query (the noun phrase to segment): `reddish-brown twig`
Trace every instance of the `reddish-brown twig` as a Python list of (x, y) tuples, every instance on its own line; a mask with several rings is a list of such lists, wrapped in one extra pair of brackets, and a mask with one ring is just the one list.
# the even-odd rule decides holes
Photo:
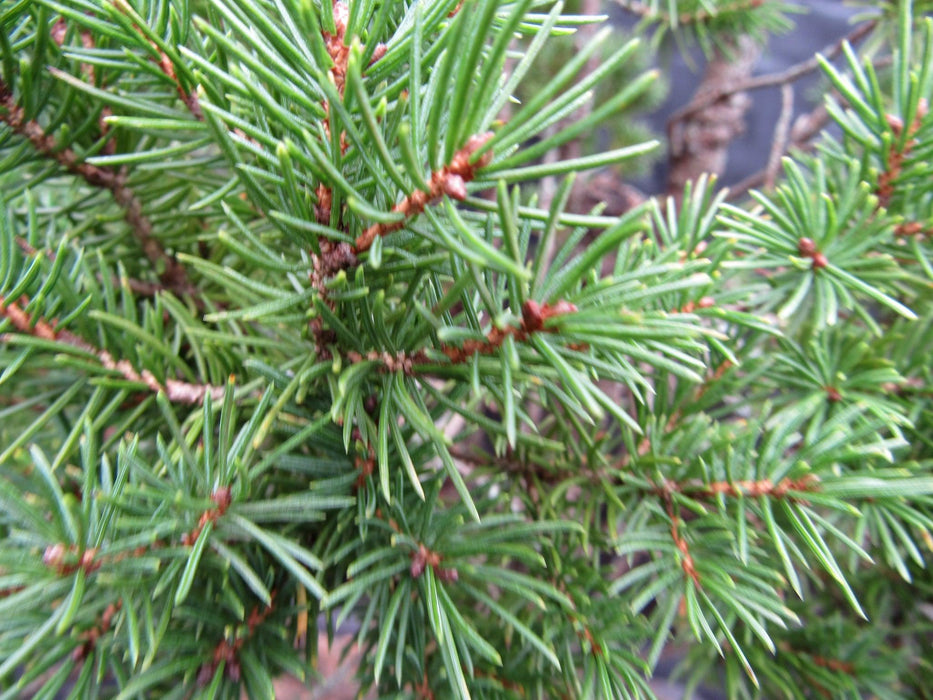
[(246, 621), (246, 629), (240, 632), (232, 641), (227, 638), (221, 639), (215, 647), (210, 660), (202, 665), (198, 675), (198, 684), (205, 687), (210, 681), (222, 661), (225, 665), (225, 672), (230, 680), (237, 682), (240, 677), (240, 667), (238, 657), (239, 652), (243, 646), (255, 633), (257, 629), (269, 616), (275, 609), (276, 590), (271, 590), (270, 595), (270, 604), (261, 609), (258, 605), (253, 607)]
[[(23, 310), (17, 302), (6, 299), (0, 294), (0, 318), (8, 319), (19, 332), (47, 340), (61, 343), (94, 356), (105, 369), (117, 372), (127, 380), (144, 386), (154, 392), (163, 392), (171, 402), (186, 404), (198, 404), (203, 402), (205, 395), (210, 394), (213, 399), (218, 400), (223, 396), (225, 389), (207, 384), (196, 384), (168, 378), (163, 384), (148, 370), (137, 371), (127, 360), (115, 360), (109, 352), (95, 347), (70, 331), (56, 328), (54, 321), (50, 322), (40, 317), (35, 317)], [(24, 306), (28, 305), (28, 298), (19, 300)]]
[(369, 249), (376, 237), (386, 235), (403, 227), (405, 221), (422, 212), (428, 204), (439, 199), (445, 194), (455, 199), (462, 200), (467, 196), (466, 184), (475, 177), (476, 170), (488, 164), (492, 158), (492, 151), (487, 151), (477, 158), (475, 162), (471, 162), (475, 153), (481, 149), (494, 135), (490, 132), (472, 136), (463, 147), (455, 153), (450, 163), (431, 175), (428, 191), (417, 189), (393, 207), (391, 211), (404, 215), (402, 220), (390, 223), (378, 223), (368, 227), (355, 241), (355, 252), (359, 254)]

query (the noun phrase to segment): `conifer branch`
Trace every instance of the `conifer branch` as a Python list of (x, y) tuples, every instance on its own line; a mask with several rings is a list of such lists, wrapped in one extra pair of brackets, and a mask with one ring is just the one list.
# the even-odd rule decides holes
[(359, 254), (368, 250), (377, 236), (383, 236), (402, 228), (407, 220), (423, 212), (427, 205), (438, 200), (445, 194), (454, 199), (463, 200), (467, 197), (466, 183), (474, 179), (477, 170), (490, 163), (493, 156), (491, 151), (484, 152), (475, 162), (471, 162), (474, 153), (481, 149), (494, 135), (490, 132), (471, 136), (464, 147), (455, 153), (449, 164), (431, 175), (428, 191), (417, 189), (392, 208), (392, 212), (403, 214), (405, 218), (398, 222), (374, 224), (368, 228), (355, 240), (355, 253)]
[[(159, 276), (163, 283), (179, 295), (193, 294), (194, 289), (184, 268), (176, 258), (165, 250), (161, 243), (153, 234), (153, 226), (142, 210), (141, 202), (127, 184), (125, 174), (116, 172), (109, 168), (84, 163), (71, 148), (60, 148), (53, 137), (46, 133), (36, 121), (25, 119), (25, 110), (15, 102), (8, 86), (0, 78), (0, 119), (16, 134), (27, 139), (41, 156), (57, 161), (65, 170), (82, 178), (89, 185), (110, 191), (115, 201), (124, 211), (124, 217), (140, 244), (145, 255), (156, 268), (164, 268)], [(49, 69), (54, 73), (56, 69)]]
[[(590, 210), (613, 193), (591, 191), (582, 214), (570, 179), (549, 191), (511, 185), (618, 162), (623, 149), (592, 157), (565, 145), (583, 133), (627, 131), (627, 107), (645, 107), (647, 77), (629, 79), (652, 46), (632, 42), (605, 57), (613, 32), (589, 33), (598, 0), (585, 0), (572, 15), (512, 0), (267, 3), (221, 0), (136, 11), (123, 0), (108, 11), (86, 13), (86, 1), (11, 5), (0, 104), (5, 205), (0, 208), (0, 445), (0, 632), (0, 686), (29, 695), (267, 694), (308, 659), (306, 640), (322, 639), (321, 616), (357, 622), (359, 680), (373, 694), (465, 698), (492, 693), (549, 697), (650, 697), (652, 667), (676, 645), (690, 685), (725, 679), (727, 696), (879, 693), (890, 686), (915, 695), (932, 614), (908, 603), (928, 589), (933, 497), (928, 376), (930, 248), (929, 153), (933, 23), (911, 3), (876, 2), (877, 21), (851, 27), (850, 42), (872, 33), (870, 66), (838, 41), (827, 54), (845, 53), (845, 68), (820, 58), (768, 76), (728, 73), (727, 42), (788, 28), (787, 3), (752, 0), (642, 0), (628, 5), (673, 13), (638, 25), (678, 31), (721, 53), (717, 76), (689, 107), (713, 101), (670, 152), (725, 151), (696, 140), (741, 126), (739, 92), (772, 84), (782, 89), (782, 112), (762, 181), (775, 188), (733, 205), (705, 177), (673, 200), (621, 216)], [(177, 280), (147, 272), (111, 275), (144, 255), (170, 274), (175, 243), (162, 222), (201, 250), (203, 260), (177, 255), (195, 282), (214, 280), (203, 324), (193, 296), (179, 305)], [(819, 65), (833, 84), (835, 99), (789, 130), (794, 80)], [(232, 371), (247, 378), (248, 409), (231, 389), (197, 383)], [(840, 126), (806, 153), (789, 152), (831, 118)], [(552, 35), (576, 31), (573, 56), (551, 51)], [(120, 140), (97, 121), (108, 105), (119, 111)], [(127, 152), (92, 160), (82, 144), (109, 148), (126, 140)], [(465, 195), (500, 180), (496, 204)], [(204, 215), (220, 230), (215, 240), (190, 226)], [(67, 82), (46, 79), (47, 64), (72, 71)], [(522, 103), (497, 126), (511, 95)], [(63, 367), (91, 378), (70, 385)]]
[(69, 576), (80, 570), (87, 576), (98, 570), (103, 565), (104, 560), (98, 557), (99, 549), (95, 548), (82, 549), (77, 545), (70, 545), (66, 547), (63, 543), (55, 543), (47, 547), (43, 555), (43, 563), (51, 570), (62, 577)]
[(235, 637), (232, 641), (225, 637), (219, 641), (215, 647), (210, 661), (202, 665), (197, 677), (199, 685), (203, 687), (209, 683), (221, 663), (225, 664), (224, 671), (230, 680), (236, 682), (240, 680), (240, 666), (238, 655), (241, 649), (254, 635), (256, 631), (275, 610), (275, 599), (277, 591), (273, 589), (270, 593), (270, 604), (261, 609), (258, 605), (253, 607), (246, 621), (246, 629)]
[(192, 546), (196, 543), (202, 532), (204, 527), (209, 523), (212, 525), (216, 523), (219, 518), (222, 517), (232, 502), (230, 487), (220, 487), (213, 492), (211, 496), (214, 506), (203, 512), (196, 526), (188, 533), (183, 534), (180, 540), (182, 545), (187, 546)]
[[(51, 35), (56, 44), (63, 47), (68, 27), (64, 17), (59, 17), (51, 31)], [(112, 113), (110, 106), (104, 106), (101, 110), (98, 125), (101, 137), (107, 136), (110, 130), (106, 120)], [(85, 81), (91, 85), (96, 85), (96, 73), (93, 65), (88, 63), (81, 63), (81, 70), (85, 77)], [(84, 29), (79, 32), (82, 45), (85, 49), (94, 49), (95, 43), (89, 30)], [(103, 153), (108, 155), (115, 153), (115, 140), (109, 139), (103, 148)]]
[[(350, 49), (345, 37), (349, 19), (349, 8), (344, 0), (333, 3), (333, 18), (335, 29), (333, 34), (322, 28), (322, 34), (327, 52), (332, 62), (329, 72), (339, 95), (343, 97), (345, 90), (350, 54)], [(331, 216), (332, 192), (331, 188), (323, 182), (317, 186), (315, 193), (317, 200), (315, 215), (320, 223), (328, 224)], [(330, 139), (330, 106), (328, 100), (322, 100), (325, 117), (323, 124), (325, 134)], [(378, 44), (374, 50), (370, 64), (375, 63), (386, 53), (385, 44)], [(350, 147), (345, 132), (340, 133), (340, 148), (342, 155)]]
[[(493, 328), (483, 340), (467, 340), (460, 346), (441, 344), (438, 349), (454, 364), (463, 364), (476, 354), (487, 355), (496, 353), (509, 335), (517, 342), (525, 342), (535, 333), (552, 331), (543, 325), (549, 319), (576, 312), (576, 306), (563, 300), (552, 304), (546, 303), (542, 305), (533, 300), (527, 300), (522, 307), (522, 322), (517, 326), (508, 326), (504, 328)], [(402, 372), (409, 375), (416, 373), (416, 366), (434, 364), (424, 349), (411, 353), (403, 351), (394, 354), (384, 351), (371, 350), (365, 355), (355, 351), (347, 352), (347, 359), (353, 363), (368, 361), (380, 362), (385, 372)]]
[(94, 650), (97, 645), (99, 639), (105, 634), (110, 631), (114, 617), (122, 608), (122, 600), (118, 600), (116, 603), (112, 603), (107, 606), (101, 615), (97, 624), (81, 633), (78, 638), (81, 643), (76, 647), (72, 653), (72, 660), (76, 662), (80, 662), (87, 658)]
[[(156, 43), (151, 40), (134, 24), (134, 28), (142, 39), (148, 44), (159, 57), (156, 63), (164, 75), (169, 78), (174, 85), (180, 99), (197, 121), (204, 122), (204, 115), (199, 100), (195, 91), (186, 90), (177, 75), (174, 61)], [(120, 9), (125, 9), (123, 2), (119, 1), (115, 3)]]
[(419, 543), (417, 550), (412, 551), (411, 558), (410, 574), (413, 579), (419, 578), (423, 573), (426, 567), (430, 566), (433, 570), (439, 581), (446, 582), (457, 582), (459, 575), (456, 568), (445, 568), (441, 567), (441, 555), (434, 551), (429, 550), (423, 543)]
[[(163, 384), (148, 370), (138, 371), (126, 360), (115, 360), (109, 352), (95, 347), (69, 331), (57, 329), (54, 322), (50, 322), (40, 317), (35, 317), (25, 311), (14, 301), (7, 300), (0, 294), (0, 316), (9, 320), (16, 329), (22, 333), (47, 340), (64, 344), (94, 356), (105, 369), (117, 372), (127, 380), (145, 386), (153, 392), (163, 392), (171, 402), (185, 404), (201, 404), (208, 393), (215, 401), (224, 395), (224, 388), (205, 384), (196, 384), (168, 378)], [(22, 298), (21, 302), (24, 306), (28, 304), (28, 299)]]
[(775, 483), (769, 479), (728, 481), (714, 481), (707, 483), (691, 481), (686, 482), (666, 481), (662, 491), (670, 491), (686, 495), (692, 498), (713, 498), (722, 495), (733, 498), (746, 497), (768, 497), (778, 499), (786, 498), (790, 492), (804, 493), (819, 491), (819, 478), (812, 474), (797, 478), (786, 477)]
[(636, 15), (648, 19), (656, 19), (668, 22), (675, 20), (679, 25), (698, 24), (705, 23), (729, 13), (738, 13), (756, 9), (762, 6), (766, 0), (735, 0), (734, 2), (721, 4), (714, 9), (706, 9), (701, 7), (692, 12), (684, 12), (673, 14), (665, 10), (655, 9), (648, 4), (639, 0), (619, 0), (622, 7)]
[[(164, 291), (171, 291), (165, 284), (122, 277), (114, 275), (110, 279), (115, 286), (125, 285), (136, 295), (147, 297), (154, 297)], [(55, 252), (47, 248), (40, 251), (33, 246), (22, 236), (15, 236), (14, 241), (23, 253), (29, 256), (44, 255), (49, 261), (54, 261), (56, 257)], [(204, 301), (200, 298), (194, 298), (193, 302), (199, 309), (203, 309)], [(102, 276), (98, 274), (98, 281), (103, 280)]]
[[(145, 545), (141, 545), (133, 549), (110, 554), (102, 553), (99, 548), (82, 548), (74, 544), (69, 545), (59, 542), (47, 546), (43, 555), (43, 564), (58, 575), (63, 577), (70, 576), (80, 570), (88, 576), (105, 566), (112, 565), (130, 558), (138, 558), (149, 552), (163, 548), (170, 544), (165, 540), (157, 539)], [(216, 488), (210, 497), (214, 505), (202, 513), (195, 527), (189, 532), (182, 534), (179, 541), (182, 546), (190, 547), (194, 545), (207, 524), (215, 524), (224, 514), (232, 503), (230, 486)]]
[(525, 342), (533, 333), (548, 332), (545, 326), (546, 321), (551, 318), (575, 312), (577, 308), (571, 303), (561, 300), (552, 305), (547, 303), (542, 305), (532, 300), (527, 300), (522, 307), (522, 322), (518, 327), (494, 328), (489, 332), (484, 340), (468, 340), (460, 347), (445, 345), (439, 349), (454, 363), (463, 363), (475, 354), (485, 355), (494, 353), (501, 347), (507, 336), (511, 335), (516, 342)]
[[(26, 586), (24, 585), (18, 585), (2, 588), (0, 588), (0, 600), (25, 590)], [(3, 570), (0, 570), (0, 575), (4, 574)]]
[(666, 489), (666, 483), (661, 493), (670, 522), (670, 531), (673, 541), (681, 556), (680, 561), (681, 567), (685, 575), (698, 585), (702, 583), (687, 541), (683, 534), (683, 521), (674, 503), (672, 496), (672, 490)]
[(886, 207), (890, 204), (891, 199), (895, 192), (896, 182), (901, 174), (904, 161), (918, 143), (914, 136), (929, 111), (929, 104), (925, 98), (921, 98), (918, 103), (915, 117), (913, 121), (907, 128), (903, 146), (896, 145), (904, 134), (904, 124), (901, 118), (893, 114), (886, 115), (887, 124), (894, 136), (895, 140), (888, 153), (884, 171), (879, 176), (876, 192), (879, 199), (879, 206)]

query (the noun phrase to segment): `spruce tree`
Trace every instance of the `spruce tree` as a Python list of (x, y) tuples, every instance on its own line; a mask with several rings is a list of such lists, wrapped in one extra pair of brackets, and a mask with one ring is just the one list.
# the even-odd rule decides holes
[[(705, 176), (672, 198), (654, 197), (619, 216), (567, 209), (575, 179), (643, 156), (659, 144), (645, 141), (569, 157), (565, 149), (643, 99), (656, 73), (608, 83), (647, 49), (553, 3), (527, 0), (2, 0), (0, 21), (0, 697), (274, 697), (273, 680), (285, 673), (313, 680), (319, 635), (354, 629), (361, 650), (360, 687), (378, 697), (651, 697), (648, 680), (666, 649), (679, 648), (686, 687), (724, 683), (729, 697), (923, 697), (930, 668), (933, 468), (933, 247), (933, 28), (926, 1), (864, 2), (862, 55), (843, 43), (836, 63), (820, 56), (830, 126), (812, 150), (787, 157), (776, 185), (735, 200)], [(645, 18), (640, 31), (727, 53), (737, 32), (762, 40), (793, 20), (790, 3), (724, 0), (656, 1), (624, 4)], [(580, 30), (594, 33), (550, 75), (540, 75), (555, 40)]]

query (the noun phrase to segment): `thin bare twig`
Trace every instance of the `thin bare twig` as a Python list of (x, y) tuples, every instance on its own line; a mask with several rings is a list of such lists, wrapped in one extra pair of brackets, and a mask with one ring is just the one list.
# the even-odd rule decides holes
[[(681, 121), (732, 94), (790, 83), (818, 69), (819, 63), (815, 56), (776, 73), (753, 77), (730, 84), (724, 84), (703, 94), (698, 93), (696, 98), (687, 105), (672, 114), (669, 120), (669, 124)], [(877, 20), (870, 20), (859, 25), (851, 32), (819, 52), (825, 59), (832, 59), (840, 53), (846, 43), (853, 44), (865, 37), (877, 26)]]
[(776, 124), (772, 141), (772, 146), (765, 171), (764, 185), (769, 189), (773, 187), (780, 167), (782, 157), (786, 149), (793, 111), (794, 99), (794, 90), (789, 84), (783, 84), (781, 88), (782, 98), (782, 108)]

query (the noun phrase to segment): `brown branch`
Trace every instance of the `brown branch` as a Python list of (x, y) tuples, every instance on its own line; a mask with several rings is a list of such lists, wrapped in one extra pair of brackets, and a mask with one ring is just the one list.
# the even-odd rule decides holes
[[(329, 299), (325, 285), (326, 279), (339, 271), (357, 265), (356, 252), (348, 243), (320, 239), (320, 254), (312, 253), (311, 287), (317, 290), (323, 302), (333, 309), (334, 303)], [(349, 10), (347, 4), (341, 0), (333, 5), (334, 34), (322, 30), (326, 48), (333, 64), (329, 70), (340, 97), (344, 95), (350, 51), (346, 39)], [(320, 182), (315, 191), (316, 204), (313, 212), (318, 222), (327, 225), (331, 223), (333, 196), (331, 187), (324, 182)], [(310, 321), (310, 331), (315, 340), (318, 356), (325, 360), (332, 355), (328, 346), (335, 340), (334, 332), (324, 327), (323, 319), (317, 317)], [(325, 117), (323, 125), (326, 136), (330, 139), (330, 106), (327, 100), (322, 100)], [(379, 60), (386, 53), (386, 45), (380, 44), (374, 49), (370, 64)], [(345, 132), (340, 134), (340, 151), (344, 154), (349, 147)]]
[[(39, 251), (34, 247), (24, 238), (20, 236), (15, 236), (14, 241), (21, 251), (27, 255), (34, 256), (38, 255)], [(48, 259), (54, 261), (55, 257), (55, 253), (50, 250), (45, 250), (44, 253)]]
[[(148, 38), (138, 25), (134, 23), (133, 28), (139, 35), (152, 49), (159, 58), (156, 62), (163, 74), (169, 78), (174, 85), (181, 101), (185, 104), (191, 114), (199, 121), (204, 121), (204, 116), (196, 94), (185, 89), (178, 78), (173, 61), (156, 43)], [(128, 9), (123, 0), (116, 0), (114, 4), (126, 15)]]
[(195, 92), (186, 90), (178, 78), (173, 61), (154, 42), (149, 41), (150, 46), (154, 49), (159, 56), (158, 65), (160, 69), (174, 84), (177, 92), (181, 100), (195, 119), (199, 121), (204, 121), (204, 115), (197, 96)]
[(403, 215), (404, 219), (391, 223), (378, 223), (369, 227), (356, 239), (355, 246), (357, 255), (368, 250), (377, 236), (384, 236), (403, 227), (406, 220), (424, 211), (426, 205), (439, 199), (445, 194), (455, 199), (462, 200), (467, 196), (466, 183), (474, 179), (476, 170), (488, 164), (493, 156), (491, 151), (484, 152), (474, 163), (471, 159), (494, 135), (490, 132), (472, 136), (467, 142), (465, 146), (455, 153), (450, 163), (431, 175), (428, 191), (417, 189), (393, 207), (392, 211)]
[[(319, 242), (320, 254), (311, 253), (312, 269), (310, 276), (310, 284), (318, 293), (323, 302), (333, 309), (335, 305), (329, 297), (326, 287), (326, 280), (340, 270), (354, 266), (357, 262), (353, 249), (349, 244), (321, 238)], [(341, 0), (333, 4), (334, 35), (322, 29), (322, 33), (327, 51), (333, 63), (330, 70), (339, 95), (343, 96), (349, 57), (349, 49), (344, 41), (349, 17), (347, 4)], [(332, 354), (329, 347), (336, 339), (334, 332), (326, 328), (321, 317), (316, 315), (309, 323), (309, 329), (314, 339), (318, 357), (329, 360)], [(331, 187), (320, 181), (315, 191), (316, 203), (314, 209), (315, 217), (320, 224), (329, 225), (331, 220), (333, 195)], [(325, 115), (323, 123), (325, 133), (330, 139), (330, 105), (326, 99), (321, 102)], [(340, 142), (341, 153), (345, 152), (347, 145), (345, 134), (341, 133)]]
[[(683, 120), (723, 99), (733, 94), (790, 83), (818, 69), (820, 65), (815, 56), (782, 71), (760, 76), (752, 77), (729, 84), (724, 83), (707, 92), (697, 95), (688, 105), (673, 113), (669, 119), (669, 124)], [(877, 26), (877, 20), (870, 20), (859, 25), (848, 34), (835, 42), (825, 47), (818, 53), (828, 60), (835, 58), (843, 49), (846, 43), (851, 44), (856, 43), (869, 34)]]
[(894, 231), (895, 235), (903, 237), (916, 236), (933, 236), (933, 226), (928, 226), (916, 221), (903, 222), (895, 226)]
[[(132, 550), (122, 551), (112, 555), (100, 555), (100, 550), (96, 548), (79, 549), (79, 545), (59, 543), (48, 545), (43, 554), (43, 564), (60, 576), (71, 576), (80, 570), (88, 577), (103, 566), (116, 563), (132, 557), (137, 558), (148, 552), (165, 546), (164, 540), (156, 540), (149, 544), (140, 546)], [(72, 653), (73, 660), (78, 662), (86, 658), (95, 648), (99, 639), (110, 629), (113, 617), (122, 608), (122, 600), (107, 606), (98, 623), (80, 634), (78, 638), (81, 642)], [(224, 513), (231, 502), (230, 487), (221, 487), (214, 491), (211, 498), (216, 505), (203, 513), (196, 529), (181, 536), (181, 544), (188, 546), (194, 544), (207, 522), (215, 522)], [(259, 615), (255, 609), (247, 622), (249, 635), (264, 620), (268, 612)], [(15, 589), (0, 591), (0, 598), (19, 591)]]
[[(57, 329), (54, 322), (50, 322), (40, 317), (35, 317), (22, 309), (16, 302), (7, 300), (0, 294), (0, 318), (8, 319), (19, 332), (39, 338), (64, 344), (94, 356), (105, 369), (117, 372), (129, 381), (143, 385), (154, 392), (163, 392), (171, 402), (186, 404), (201, 404), (208, 393), (215, 400), (221, 399), (226, 389), (206, 384), (195, 384), (168, 378), (163, 385), (149, 370), (138, 371), (126, 360), (115, 360), (109, 352), (95, 347), (70, 331)], [(20, 301), (24, 306), (28, 304), (28, 300), (24, 296)], [(0, 335), (0, 342), (6, 339)]]
[(347, 359), (354, 364), (365, 361), (373, 361), (381, 363), (383, 370), (387, 372), (396, 372), (400, 371), (408, 375), (414, 374), (414, 364), (428, 361), (422, 350), (412, 354), (403, 351), (394, 354), (384, 351), (371, 350), (364, 355), (352, 350), (347, 353)]
[[(446, 194), (457, 199), (464, 199), (466, 195), (466, 182), (472, 180), (477, 169), (487, 164), (492, 157), (492, 152), (483, 153), (474, 164), (470, 162), (472, 157), (492, 136), (491, 132), (472, 136), (464, 147), (456, 153), (449, 164), (431, 176), (429, 191), (417, 190), (393, 207), (392, 211), (404, 214), (405, 220), (389, 224), (380, 223), (370, 226), (356, 239), (355, 246), (322, 238), (320, 242), (320, 255), (312, 254), (311, 287), (317, 290), (325, 303), (332, 305), (327, 296), (326, 279), (342, 270), (355, 266), (358, 262), (357, 255), (369, 249), (376, 238), (401, 228), (406, 220), (422, 212), (427, 205)], [(326, 359), (332, 356), (328, 346), (334, 341), (334, 333), (324, 327), (323, 319), (316, 317), (310, 321), (310, 330), (315, 339), (319, 357)], [(317, 189), (318, 205), (316, 209), (316, 216), (330, 218), (331, 190), (322, 183)], [(414, 357), (398, 357), (403, 368), (409, 366)], [(382, 359), (382, 354), (377, 355), (366, 359)]]
[[(358, 472), (355, 488), (358, 490), (364, 487), (368, 479), (372, 475), (376, 468), (376, 460), (375, 449), (372, 444), (367, 442), (362, 447), (364, 454), (357, 454), (354, 459), (354, 466)], [(359, 444), (364, 442), (362, 434), (358, 427), (352, 428), (352, 439)], [(342, 417), (338, 417), (337, 422), (342, 426)], [(372, 419), (377, 420), (377, 418), (374, 414)]]
[[(338, 272), (356, 265), (357, 259), (351, 246), (345, 242), (336, 242), (322, 237), (319, 241), (321, 255), (311, 253), (312, 269), (309, 276), (311, 289), (316, 290), (322, 302), (332, 309), (336, 306), (330, 298), (326, 285), (326, 280)], [(337, 340), (334, 331), (325, 327), (323, 317), (317, 315), (309, 321), (309, 328), (314, 339), (318, 357), (323, 360), (330, 359), (332, 355), (329, 346)], [(324, 188), (328, 198), (328, 208), (330, 192), (329, 188)]]
[[(43, 564), (60, 576), (70, 576), (81, 570), (87, 577), (104, 566), (128, 559), (141, 557), (148, 551), (156, 550), (166, 545), (165, 540), (156, 540), (147, 545), (142, 545), (132, 550), (122, 551), (111, 555), (101, 554), (98, 548), (80, 549), (78, 545), (53, 544), (44, 549)], [(122, 600), (107, 606), (98, 623), (77, 635), (81, 642), (72, 653), (73, 661), (80, 662), (92, 653), (100, 638), (110, 630), (113, 618), (122, 607)], [(189, 533), (182, 535), (181, 544), (187, 546), (193, 545), (208, 522), (213, 523), (224, 514), (231, 503), (231, 492), (229, 487), (221, 487), (212, 492), (211, 499), (215, 505), (203, 513), (196, 527)], [(236, 664), (235, 654), (246, 640), (273, 610), (271, 604), (264, 611), (254, 608), (247, 620), (247, 632), (231, 645), (224, 640), (218, 645), (214, 655), (214, 668), (221, 657)], [(0, 590), (0, 598), (14, 594), (26, 587), (19, 587)], [(273, 589), (270, 596), (274, 601), (275, 593)]]
[(818, 478), (814, 475), (807, 475), (798, 479), (784, 478), (775, 484), (769, 479), (756, 480), (722, 481), (706, 483), (691, 482), (678, 482), (666, 479), (652, 490), (663, 499), (670, 522), (670, 532), (676, 547), (681, 554), (681, 566), (685, 574), (696, 583), (700, 585), (700, 577), (686, 539), (683, 534), (683, 522), (673, 498), (674, 494), (680, 494), (692, 498), (714, 498), (721, 495), (732, 497), (769, 497), (779, 499), (787, 497), (790, 492), (812, 492), (818, 490)]
[(204, 116), (196, 93), (187, 91), (183, 86), (177, 76), (173, 62), (155, 43), (150, 41), (150, 44), (160, 57), (158, 63), (159, 67), (162, 71), (174, 84), (180, 99), (186, 106), (191, 114), (199, 121), (204, 121)]
[[(154, 266), (164, 268), (159, 276), (162, 282), (176, 293), (191, 294), (194, 290), (183, 267), (175, 257), (166, 251), (159, 240), (153, 236), (153, 226), (143, 212), (141, 203), (126, 183), (124, 175), (109, 168), (91, 165), (82, 161), (71, 148), (60, 148), (53, 137), (45, 132), (38, 122), (26, 119), (24, 109), (14, 102), (11, 89), (0, 79), (0, 120), (8, 125), (14, 133), (28, 140), (39, 154), (57, 162), (67, 171), (84, 179), (89, 185), (110, 191), (114, 199), (124, 209), (124, 218), (132, 230), (146, 256)], [(54, 74), (57, 69), (49, 68)]]
[[(837, 659), (833, 659), (818, 655), (808, 654), (816, 666), (850, 675), (855, 675), (856, 671), (855, 664)], [(800, 653), (807, 654), (807, 652), (797, 652)]]
[(5, 598), (20, 592), (26, 589), (26, 585), (19, 585), (0, 589), (0, 599)]
[(773, 188), (781, 163), (781, 159), (786, 150), (788, 141), (794, 102), (794, 93), (792, 87), (788, 84), (783, 84), (781, 88), (782, 102), (781, 112), (775, 126), (771, 149), (765, 170), (764, 186), (768, 188)]
[(321, 182), (315, 190), (315, 195), (317, 199), (317, 203), (314, 208), (315, 216), (319, 223), (328, 225), (331, 218), (332, 196), (332, 192), (330, 188)]
[(492, 354), (500, 348), (506, 337), (510, 335), (518, 342), (524, 342), (533, 334), (539, 332), (547, 332), (544, 324), (550, 318), (575, 312), (577, 308), (571, 303), (562, 300), (553, 305), (545, 303), (543, 306), (532, 300), (527, 300), (524, 304), (522, 310), (522, 321), (519, 327), (510, 326), (504, 329), (494, 328), (489, 332), (484, 340), (468, 340), (460, 347), (441, 345), (441, 350), (453, 363), (461, 363), (466, 361), (475, 354)]
[(710, 296), (704, 296), (695, 301), (689, 301), (681, 307), (672, 309), (671, 313), (678, 313), (689, 314), (694, 312), (699, 309), (707, 309), (715, 306), (715, 299)]
[(580, 640), (585, 642), (589, 645), (590, 653), (594, 656), (602, 656), (606, 653), (602, 645), (597, 640), (593, 634), (591, 628), (580, 622), (582, 629), (578, 630), (577, 635)]
[(761, 49), (749, 36), (735, 37), (733, 54), (727, 56), (720, 50), (708, 63), (702, 81), (690, 103), (682, 110), (683, 116), (676, 115), (668, 121), (668, 135), (670, 147), (670, 168), (667, 185), (668, 193), (679, 201), (687, 182), (697, 180), (705, 173), (721, 174), (725, 172), (730, 143), (745, 129), (745, 114), (752, 104), (745, 92), (731, 88), (744, 83), (752, 71)]
[[(453, 363), (457, 364), (466, 362), (475, 354), (486, 355), (495, 353), (502, 345), (507, 337), (511, 336), (518, 342), (525, 342), (532, 334), (540, 332), (551, 332), (544, 324), (548, 319), (575, 312), (577, 306), (562, 300), (552, 305), (547, 303), (542, 305), (532, 300), (527, 300), (522, 307), (522, 320), (519, 326), (509, 326), (505, 328), (493, 328), (482, 340), (474, 339), (468, 340), (461, 346), (443, 344), (438, 348)], [(352, 363), (367, 361), (375, 361), (381, 363), (384, 370), (388, 372), (400, 371), (409, 375), (415, 373), (415, 365), (433, 364), (423, 349), (411, 354), (404, 351), (396, 354), (371, 350), (366, 355), (353, 351), (347, 352), (347, 359)]]
[(774, 484), (770, 479), (754, 480), (724, 481), (715, 481), (708, 483), (667, 481), (664, 489), (683, 494), (692, 498), (713, 498), (720, 495), (736, 498), (741, 497), (769, 497), (783, 500), (791, 492), (805, 493), (817, 491), (819, 487), (819, 479), (814, 475), (810, 474), (796, 479), (787, 477)]
[[(349, 18), (349, 9), (346, 2), (341, 0), (333, 4), (333, 18), (336, 31), (332, 34), (324, 30), (322, 31), (327, 51), (333, 62), (333, 66), (329, 69), (338, 92), (342, 97), (344, 93), (349, 57), (349, 47), (346, 43), (346, 34)], [(329, 106), (325, 101), (325, 112)]]

